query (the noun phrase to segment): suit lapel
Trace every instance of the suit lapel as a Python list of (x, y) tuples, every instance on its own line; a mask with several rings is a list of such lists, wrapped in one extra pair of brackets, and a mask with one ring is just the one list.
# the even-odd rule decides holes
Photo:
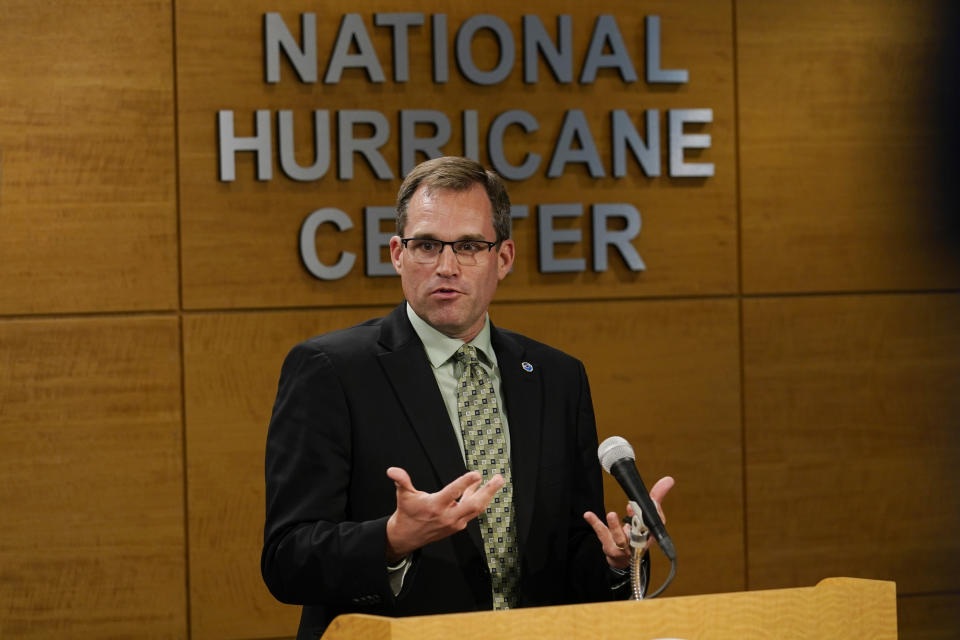
[[(467, 472), (459, 446), (430, 364), (426, 356), (423, 345), (407, 318), (405, 303), (398, 306), (381, 324), (380, 344), (387, 350), (378, 355), (380, 363), (396, 394), (398, 399), (430, 462), (434, 469), (441, 488)], [(475, 520), (466, 528), (478, 550), (483, 548), (478, 525)]]
[(433, 373), (422, 344), (406, 317), (405, 305), (401, 304), (382, 323), (380, 343), (389, 350), (378, 355), (381, 364), (396, 393), (397, 397), (435, 470), (441, 487), (447, 484), (466, 472), (461, 453)]
[(491, 327), (493, 344), (500, 370), (510, 436), (512, 471), (514, 487), (514, 497), (518, 519), (519, 542), (523, 545), (530, 529), (540, 457), (541, 446), (543, 389), (540, 373), (535, 362), (529, 372), (525, 366), (523, 346), (509, 335)]

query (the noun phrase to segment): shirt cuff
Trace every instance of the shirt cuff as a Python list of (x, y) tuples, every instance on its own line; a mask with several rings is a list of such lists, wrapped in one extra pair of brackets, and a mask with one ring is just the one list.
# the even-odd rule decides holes
[(620, 589), (630, 581), (629, 573), (630, 573), (629, 569), (622, 569), (608, 565), (609, 568), (613, 575), (613, 579), (611, 582), (611, 590), (616, 590)]
[(394, 597), (398, 596), (403, 586), (403, 582), (411, 564), (411, 556), (408, 555), (399, 562), (393, 565), (387, 565), (387, 571), (389, 584)]

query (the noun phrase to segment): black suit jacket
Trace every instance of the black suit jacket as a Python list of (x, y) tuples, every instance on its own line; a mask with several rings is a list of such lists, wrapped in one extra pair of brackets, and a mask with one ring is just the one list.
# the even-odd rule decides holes
[[(462, 532), (418, 549), (398, 597), (391, 592), (386, 571), (386, 520), (396, 507), (395, 487), (384, 471), (391, 465), (406, 469), (417, 489), (433, 493), (467, 471), (425, 351), (401, 304), (389, 316), (308, 340), (292, 348), (283, 365), (266, 446), (266, 526), (261, 568), (267, 586), (279, 601), (303, 605), (299, 638), (317, 638), (336, 615), (350, 611), (386, 615), (417, 615), (490, 609), (492, 605), (490, 581), (476, 519)], [(564, 353), (512, 332), (492, 328), (492, 343), (500, 368), (511, 439), (511, 457), (521, 565), (519, 599), (521, 607), (611, 599), (610, 576), (600, 545), (581, 515), (587, 510), (603, 514), (601, 474), (596, 457), (597, 439), (591, 397), (583, 364)]]

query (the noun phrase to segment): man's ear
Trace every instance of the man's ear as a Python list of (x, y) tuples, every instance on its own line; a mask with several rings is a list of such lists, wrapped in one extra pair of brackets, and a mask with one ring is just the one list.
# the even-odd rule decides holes
[(505, 278), (512, 269), (515, 257), (515, 245), (513, 239), (506, 239), (501, 244), (497, 253), (498, 271), (498, 279), (501, 280)]
[(397, 273), (400, 274), (402, 270), (402, 263), (401, 256), (403, 249), (400, 236), (392, 236), (389, 243), (389, 247), (392, 265)]

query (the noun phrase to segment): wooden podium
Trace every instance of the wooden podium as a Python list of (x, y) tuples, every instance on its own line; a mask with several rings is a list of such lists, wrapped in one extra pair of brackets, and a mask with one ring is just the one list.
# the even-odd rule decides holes
[(814, 587), (666, 598), (643, 601), (629, 601), (520, 609), (504, 612), (481, 612), (400, 618), (353, 614), (336, 617), (321, 640), (496, 640), (560, 638), (623, 640), (627, 638), (642, 640), (670, 639), (685, 640), (741, 640), (779, 638), (829, 640), (895, 639), (897, 635), (895, 582), (844, 578), (828, 578)]

